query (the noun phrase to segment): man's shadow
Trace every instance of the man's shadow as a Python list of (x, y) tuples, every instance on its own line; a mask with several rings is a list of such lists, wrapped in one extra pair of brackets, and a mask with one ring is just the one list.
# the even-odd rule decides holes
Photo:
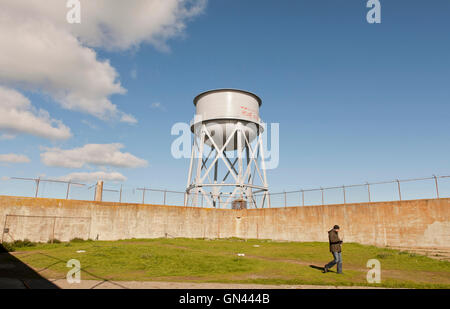
[[(310, 265), (308, 266), (314, 269), (320, 270), (322, 272), (324, 271), (324, 267), (322, 267), (314, 265)], [(335, 271), (328, 269), (328, 272), (335, 272)]]

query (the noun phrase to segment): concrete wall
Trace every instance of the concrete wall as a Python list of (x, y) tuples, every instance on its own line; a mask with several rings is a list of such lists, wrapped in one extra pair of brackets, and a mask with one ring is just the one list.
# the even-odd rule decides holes
[(422, 247), (450, 248), (450, 199), (391, 202), (264, 209), (252, 210), (223, 210), (168, 206), (130, 204), (16, 197), (0, 196), (0, 227), (10, 230), (2, 235), (3, 241), (8, 241), (27, 238), (34, 241), (47, 241), (53, 237), (65, 241), (75, 237), (108, 240), (136, 238), (178, 237), (197, 238), (223, 238), (230, 237), (299, 241), (327, 241), (327, 231), (335, 224), (340, 225), (346, 242), (354, 242), (384, 246)]

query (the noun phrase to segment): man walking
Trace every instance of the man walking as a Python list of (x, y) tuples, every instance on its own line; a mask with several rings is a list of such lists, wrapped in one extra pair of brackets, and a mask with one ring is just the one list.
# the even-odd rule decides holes
[(338, 234), (339, 230), (339, 226), (335, 225), (332, 230), (328, 231), (330, 250), (334, 258), (334, 260), (325, 265), (323, 271), (324, 273), (328, 272), (329, 268), (330, 268), (337, 264), (337, 272), (338, 274), (342, 274), (342, 255), (341, 248), (342, 240), (340, 239)]

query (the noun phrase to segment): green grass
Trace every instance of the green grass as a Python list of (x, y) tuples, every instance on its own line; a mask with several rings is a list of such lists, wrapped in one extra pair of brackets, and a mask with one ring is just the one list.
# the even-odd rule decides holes
[[(333, 272), (325, 274), (309, 265), (321, 267), (331, 259), (327, 243), (311, 242), (277, 242), (266, 240), (223, 239), (219, 240), (187, 239), (161, 239), (141, 240), (134, 239), (118, 241), (83, 241), (77, 240), (67, 243), (39, 244), (16, 247), (14, 256), (37, 270), (44, 269), (41, 274), (48, 278), (64, 278), (68, 270), (65, 262), (74, 258), (81, 262), (83, 279), (105, 279), (121, 281), (159, 281), (206, 282), (277, 284), (301, 284), (355, 286), (371, 286), (366, 282), (367, 260), (375, 258), (381, 262), (382, 274), (382, 283), (373, 286), (421, 288), (450, 288), (450, 262), (434, 260), (425, 256), (411, 254), (394, 250), (351, 243), (345, 244), (343, 248), (344, 274), (340, 276)], [(237, 253), (244, 253), (245, 257), (238, 257)], [(83, 249), (83, 253), (76, 252)]]

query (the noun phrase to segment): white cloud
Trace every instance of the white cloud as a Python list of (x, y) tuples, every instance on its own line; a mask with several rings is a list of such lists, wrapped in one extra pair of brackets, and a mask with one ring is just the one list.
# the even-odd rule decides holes
[(47, 151), (41, 154), (41, 160), (45, 165), (54, 167), (81, 168), (87, 165), (133, 168), (144, 167), (148, 165), (148, 162), (129, 153), (124, 153), (120, 151), (124, 146), (118, 143), (112, 144), (87, 144), (82, 147), (68, 150), (63, 150), (59, 148), (48, 148)]
[(87, 126), (92, 129), (97, 129), (98, 127), (96, 125), (85, 119), (83, 119), (82, 121), (81, 119), (81, 123)]
[(122, 122), (128, 123), (131, 124), (136, 124), (138, 122), (136, 118), (134, 116), (127, 114), (123, 114), (120, 120)]
[(9, 163), (29, 163), (30, 161), (30, 160), (27, 156), (23, 155), (16, 154), (10, 153), (12, 154), (0, 154), (0, 162)]
[(99, 180), (108, 181), (116, 181), (123, 182), (127, 180), (125, 176), (120, 173), (116, 172), (112, 172), (108, 173), (108, 172), (99, 171), (97, 172), (82, 172), (72, 173), (68, 175), (64, 176), (58, 178), (58, 180), (68, 181), (91, 182), (95, 182)]
[[(70, 27), (70, 31), (76, 35), (85, 44), (89, 46), (123, 50), (138, 46), (143, 42), (151, 44), (160, 49), (168, 49), (165, 42), (169, 39), (182, 34), (186, 27), (186, 21), (202, 13), (206, 8), (207, 0), (135, 0), (131, 1), (115, 0), (81, 0), (81, 6), (82, 10), (81, 23), (75, 27)], [(54, 18), (55, 22), (67, 24), (59, 15), (55, 18), (54, 13), (57, 0), (50, 1), (46, 0), (48, 8), (48, 14)], [(42, 5), (42, 1), (34, 0), (38, 5)]]
[(118, 74), (108, 61), (99, 61), (95, 52), (91, 49), (81, 46), (78, 40), (69, 33), (44, 20), (19, 18), (8, 15), (4, 12), (0, 12), (0, 40), (1, 44), (0, 63), (0, 82), (14, 86), (18, 85), (22, 88), (41, 91), (50, 96), (65, 109), (80, 111), (104, 119), (116, 118), (121, 114), (115, 105), (111, 103), (108, 97), (114, 94), (122, 94), (126, 92), (117, 80)]
[(0, 86), (0, 134), (1, 132), (0, 139), (12, 139), (16, 134), (23, 133), (29, 134), (53, 140), (61, 140), (70, 138), (72, 135), (70, 129), (64, 125), (61, 121), (50, 118), (50, 117), (47, 111), (40, 109), (38, 110), (33, 107), (28, 99), (18, 92), (14, 90)]
[(138, 47), (143, 41), (162, 49), (166, 48), (166, 41), (175, 36), (182, 34), (186, 26), (186, 21), (202, 12), (206, 5), (206, 0), (136, 0), (132, 1), (112, 0), (81, 0), (81, 24), (69, 24), (66, 20), (67, 11), (65, 0), (1, 0), (0, 5), (0, 83), (22, 88), (41, 91), (50, 96), (64, 108), (79, 111), (93, 115), (101, 119), (116, 119), (133, 124), (137, 120), (132, 116), (122, 112), (110, 100), (110, 96), (127, 92), (118, 81), (118, 74), (107, 60), (100, 60), (93, 48), (104, 48), (110, 50), (125, 50)]
[(151, 108), (154, 109), (158, 109), (162, 111), (166, 111), (166, 108), (159, 102), (154, 102), (156, 103), (152, 103)]

